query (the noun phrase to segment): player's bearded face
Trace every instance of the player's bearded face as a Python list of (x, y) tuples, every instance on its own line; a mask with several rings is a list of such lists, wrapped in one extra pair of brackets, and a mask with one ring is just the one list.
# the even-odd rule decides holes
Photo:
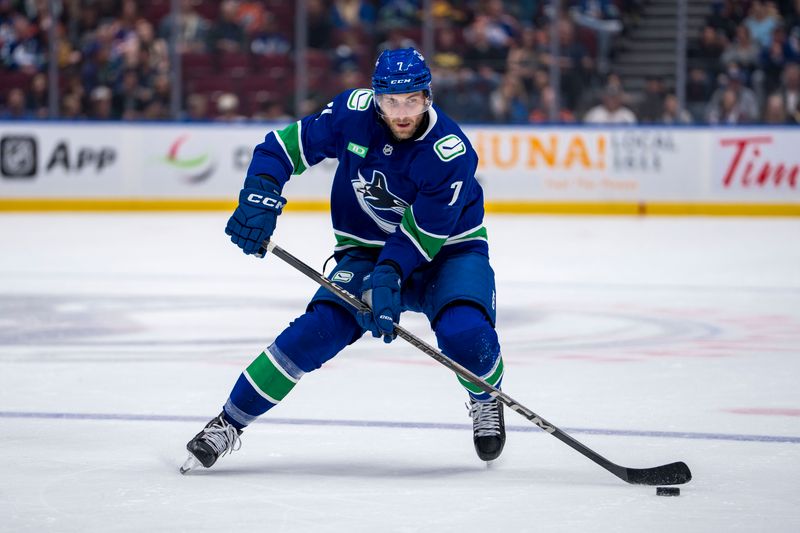
[(414, 93), (376, 95), (379, 112), (396, 138), (402, 140), (410, 138), (418, 128), (431, 104), (431, 99), (422, 92), (422, 90)]

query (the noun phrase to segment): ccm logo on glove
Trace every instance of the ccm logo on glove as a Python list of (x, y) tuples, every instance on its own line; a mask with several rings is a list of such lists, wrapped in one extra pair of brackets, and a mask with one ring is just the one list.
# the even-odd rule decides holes
[(247, 200), (252, 203), (258, 204), (262, 204), (268, 207), (274, 208), (278, 210), (281, 210), (284, 204), (279, 199), (268, 197), (254, 193), (252, 193), (247, 196)]

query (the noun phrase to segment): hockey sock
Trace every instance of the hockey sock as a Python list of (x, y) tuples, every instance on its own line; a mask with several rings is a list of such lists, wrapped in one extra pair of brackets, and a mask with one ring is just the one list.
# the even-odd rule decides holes
[(291, 390), (304, 373), (273, 343), (252, 362), (239, 377), (223, 409), (227, 420), (235, 427), (242, 429), (251, 423), (258, 417), (279, 403)]
[(291, 390), (304, 373), (317, 369), (362, 334), (361, 330), (352, 314), (339, 305), (318, 301), (307, 312), (296, 319), (280, 334), (269, 348), (255, 359), (239, 377), (224, 407), (225, 418), (238, 429), (242, 429), (281, 401)]
[[(483, 312), (475, 306), (463, 304), (457, 304), (446, 307), (438, 318), (434, 327), (439, 346), (445, 354), (477, 375), (496, 388), (501, 388), (504, 366), (496, 332)], [(459, 376), (459, 381), (475, 401), (489, 401), (492, 397), (473, 384)]]

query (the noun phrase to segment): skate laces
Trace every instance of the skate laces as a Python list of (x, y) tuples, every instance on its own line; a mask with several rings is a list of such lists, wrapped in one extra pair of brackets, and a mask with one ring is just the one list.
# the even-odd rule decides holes
[(236, 451), (241, 448), (241, 441), (239, 433), (236, 428), (220, 418), (215, 423), (208, 427), (204, 428), (204, 439), (220, 457), (230, 452)]
[(471, 405), (467, 404), (469, 414), (473, 420), (473, 426), (475, 437), (492, 436), (500, 435), (500, 421), (497, 401), (483, 402), (473, 401)]

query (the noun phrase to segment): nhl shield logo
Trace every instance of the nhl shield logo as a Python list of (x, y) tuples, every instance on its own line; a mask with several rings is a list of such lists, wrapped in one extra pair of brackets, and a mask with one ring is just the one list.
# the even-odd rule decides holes
[(392, 154), (393, 150), (393, 148), (390, 144), (386, 144), (383, 148), (383, 154), (387, 156), (389, 156)]

